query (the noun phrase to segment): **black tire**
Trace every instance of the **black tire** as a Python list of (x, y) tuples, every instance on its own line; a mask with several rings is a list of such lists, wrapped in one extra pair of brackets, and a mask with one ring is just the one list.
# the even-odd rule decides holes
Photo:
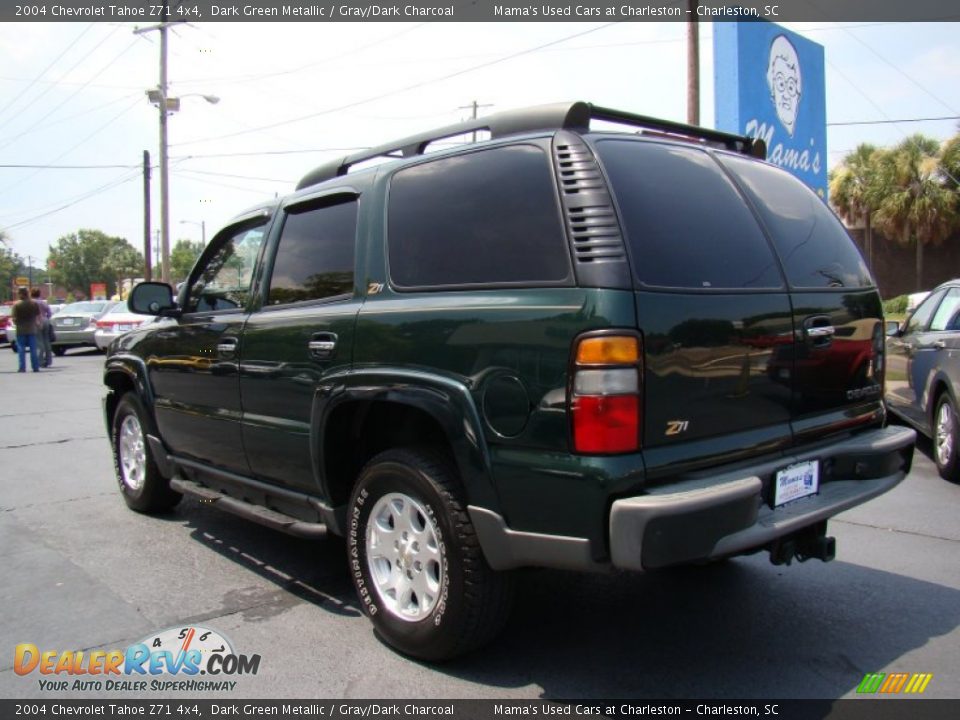
[[(363, 610), (372, 621), (380, 638), (405, 655), (429, 661), (447, 660), (477, 648), (495, 638), (508, 619), (513, 595), (513, 574), (493, 571), (486, 562), (468, 514), (462, 487), (450, 460), (433, 450), (392, 449), (375, 456), (362, 470), (350, 500), (347, 545), (349, 569)], [(410, 537), (435, 539), (433, 554), (423, 553), (411, 539), (406, 554), (398, 549), (396, 564), (377, 556), (371, 564), (369, 556), (371, 520), (381, 519), (377, 527), (386, 528), (382, 519), (400, 504), (412, 509), (413, 525), (421, 523), (423, 530), (412, 529)], [(412, 580), (407, 584), (436, 582), (436, 589), (426, 590), (407, 612), (377, 584), (387, 575), (402, 583), (404, 573)], [(388, 533), (398, 529), (391, 514)], [(424, 567), (414, 569), (423, 559)], [(397, 522), (403, 528), (404, 517)]]
[(54, 354), (58, 357), (62, 357), (66, 352), (68, 348), (65, 346), (53, 346), (53, 350)]
[(957, 415), (955, 407), (949, 395), (945, 392), (938, 400), (934, 414), (932, 427), (934, 459), (941, 477), (952, 482), (960, 482), (960, 463), (957, 458), (960, 453), (960, 420)]
[(111, 439), (116, 475), (120, 491), (127, 505), (135, 511), (146, 513), (156, 513), (168, 510), (177, 504), (183, 496), (170, 488), (168, 480), (161, 475), (146, 439), (147, 415), (138, 397), (129, 391), (120, 399), (111, 426)]
[(15, 340), (10, 342), (10, 349), (15, 353), (19, 352), (18, 351), (17, 345)]

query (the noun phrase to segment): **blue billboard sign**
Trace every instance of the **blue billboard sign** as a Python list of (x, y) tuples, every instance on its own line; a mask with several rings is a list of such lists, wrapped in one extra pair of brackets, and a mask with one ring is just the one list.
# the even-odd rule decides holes
[(778, 25), (764, 21), (714, 23), (715, 124), (717, 129), (765, 140), (767, 147), (767, 160), (792, 173), (825, 199), (827, 195), (827, 164), (824, 47)]

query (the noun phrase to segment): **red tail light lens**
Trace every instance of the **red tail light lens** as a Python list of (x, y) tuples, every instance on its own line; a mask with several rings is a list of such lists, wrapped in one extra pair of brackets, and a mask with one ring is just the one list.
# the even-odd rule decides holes
[(595, 396), (573, 397), (573, 421), (575, 450), (580, 453), (603, 454), (630, 452), (639, 449), (639, 397), (634, 396)]
[(586, 454), (610, 454), (634, 452), (641, 448), (642, 412), (642, 375), (641, 370), (642, 348), (640, 340), (636, 335), (607, 335), (580, 338), (575, 349), (571, 383), (570, 406), (574, 452)]

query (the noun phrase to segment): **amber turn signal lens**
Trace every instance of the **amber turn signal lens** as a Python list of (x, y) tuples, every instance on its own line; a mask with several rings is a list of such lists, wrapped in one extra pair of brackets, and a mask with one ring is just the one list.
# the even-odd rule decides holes
[(578, 346), (576, 360), (578, 364), (600, 365), (619, 364), (636, 364), (639, 360), (639, 344), (636, 337), (628, 336), (606, 336), (587, 338), (581, 340)]

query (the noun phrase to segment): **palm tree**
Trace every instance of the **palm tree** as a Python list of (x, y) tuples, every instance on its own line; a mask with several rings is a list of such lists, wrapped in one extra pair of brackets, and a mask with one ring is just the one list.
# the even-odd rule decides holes
[(960, 133), (949, 140), (945, 142), (941, 151), (940, 158), (941, 171), (943, 172), (947, 185), (956, 191), (960, 191)]
[(865, 242), (868, 265), (873, 268), (872, 214), (877, 210), (878, 194), (875, 187), (878, 177), (878, 152), (875, 146), (863, 143), (845, 157), (838, 168), (831, 172), (829, 184), (829, 193), (830, 201), (835, 210), (848, 225), (862, 220), (865, 230)]
[(945, 185), (938, 158), (939, 144), (936, 140), (917, 134), (904, 140), (891, 151), (880, 156), (878, 187), (884, 189), (874, 218), (879, 227), (905, 244), (916, 243), (916, 290), (923, 290), (923, 248), (925, 244), (937, 244), (947, 237), (953, 228), (957, 212), (957, 195)]

